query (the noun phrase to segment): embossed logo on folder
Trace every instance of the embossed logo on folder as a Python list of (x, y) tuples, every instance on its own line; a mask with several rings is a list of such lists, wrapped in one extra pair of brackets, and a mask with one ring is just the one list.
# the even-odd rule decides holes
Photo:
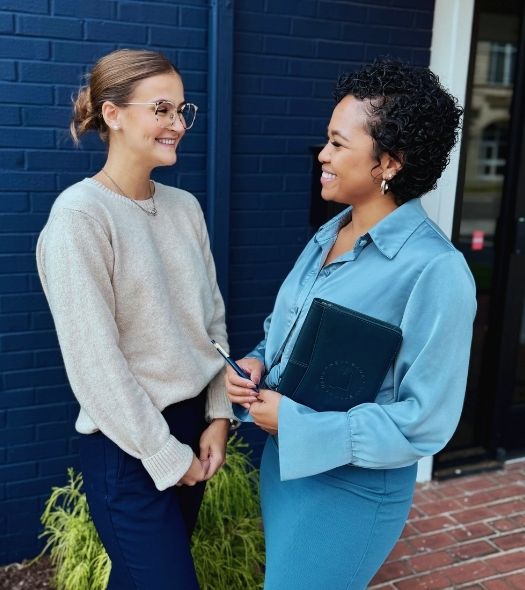
[(320, 381), (321, 389), (325, 391), (327, 396), (343, 400), (351, 400), (359, 398), (364, 388), (366, 380), (364, 371), (356, 364), (350, 361), (339, 360), (331, 362), (327, 364), (321, 374)]

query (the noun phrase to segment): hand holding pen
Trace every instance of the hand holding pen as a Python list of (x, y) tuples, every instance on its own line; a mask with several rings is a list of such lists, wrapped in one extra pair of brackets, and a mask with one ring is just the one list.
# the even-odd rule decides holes
[(252, 381), (250, 374), (240, 367), (229, 355), (216, 341), (212, 339), (211, 342), (217, 350), (239, 377), (250, 380), (254, 386), (254, 391), (258, 392), (257, 384)]

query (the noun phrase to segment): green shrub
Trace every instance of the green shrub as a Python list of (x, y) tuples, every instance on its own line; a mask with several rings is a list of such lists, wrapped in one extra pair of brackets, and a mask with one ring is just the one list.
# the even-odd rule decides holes
[[(248, 445), (235, 435), (229, 439), (227, 462), (217, 475), (208, 482), (197, 524), (192, 540), (192, 551), (201, 590), (241, 590), (262, 588), (264, 560), (264, 542), (259, 508), (258, 489), (258, 472), (251, 465), (246, 450)], [(81, 490), (83, 477), (69, 468), (68, 473), (68, 483), (63, 487), (54, 487), (41, 518), (44, 529), (42, 536), (48, 538), (43, 553), (48, 552), (56, 569), (55, 582), (57, 590), (105, 590), (109, 579), (110, 562), (91, 520), (85, 494)]]
[(40, 519), (45, 528), (41, 536), (48, 538), (43, 553), (50, 551), (51, 560), (56, 569), (54, 581), (58, 590), (106, 590), (110, 569), (110, 562), (91, 520), (85, 494), (81, 491), (82, 483), (82, 474), (76, 474), (71, 467), (68, 471), (68, 483), (63, 487), (54, 487)]
[(245, 451), (249, 445), (233, 435), (228, 444), (227, 463), (208, 483), (195, 531), (192, 540), (192, 551), (201, 590), (255, 590), (262, 587), (265, 556), (263, 531), (260, 515), (258, 487), (258, 472), (251, 465)]

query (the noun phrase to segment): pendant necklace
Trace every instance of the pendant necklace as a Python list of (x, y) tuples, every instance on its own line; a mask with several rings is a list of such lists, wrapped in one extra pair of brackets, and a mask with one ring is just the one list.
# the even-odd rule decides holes
[(155, 205), (154, 196), (154, 192), (151, 188), (151, 180), (150, 183), (150, 197), (153, 202), (153, 209), (147, 209), (141, 206), (134, 198), (128, 197), (112, 177), (108, 174), (104, 168), (102, 168), (101, 171), (112, 183), (117, 189), (120, 195), (126, 197), (140, 209), (148, 215), (153, 216), (157, 216), (157, 210)]

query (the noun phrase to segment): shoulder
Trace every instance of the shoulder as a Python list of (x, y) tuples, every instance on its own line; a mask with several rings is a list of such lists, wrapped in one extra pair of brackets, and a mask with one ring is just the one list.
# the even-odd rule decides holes
[(110, 236), (110, 221), (113, 215), (105, 200), (100, 198), (100, 189), (87, 178), (72, 185), (59, 194), (52, 206), (47, 223), (42, 233), (48, 233), (51, 229), (68, 233), (74, 233), (84, 228), (88, 231), (94, 228), (97, 232), (101, 231), (105, 235)]
[(198, 199), (191, 193), (177, 187), (169, 186), (155, 181), (155, 197), (165, 203), (168, 207), (186, 211), (190, 214), (197, 215), (202, 215), (202, 210)]
[(456, 248), (451, 248), (428, 261), (417, 279), (409, 299), (423, 300), (428, 310), (440, 309), (452, 316), (460, 314), (473, 320), (477, 306), (476, 299), (476, 287), (474, 278), (463, 255)]
[(424, 251), (430, 260), (442, 254), (449, 253), (458, 252), (448, 237), (444, 233), (438, 225), (429, 218), (425, 217), (411, 238), (412, 246), (420, 248), (423, 253)]
[(435, 290), (442, 294), (446, 292), (461, 299), (475, 299), (475, 282), (470, 269), (463, 255), (454, 245), (439, 227), (427, 217), (418, 226), (407, 242), (402, 261), (412, 267), (414, 271), (413, 279), (416, 290)]
[(100, 203), (100, 199), (97, 199), (97, 194), (99, 190), (87, 177), (85, 179), (72, 185), (59, 194), (52, 206), (50, 217), (60, 212), (67, 211), (75, 211), (96, 217), (98, 212), (101, 210)]
[(454, 245), (438, 225), (429, 218), (425, 217), (412, 234), (406, 243), (407, 247), (402, 250), (407, 259), (413, 259), (417, 266), (420, 270), (429, 269), (434, 269), (436, 272), (449, 267), (453, 267), (458, 269), (470, 276), (471, 274), (463, 255)]
[(463, 277), (470, 282), (474, 282), (471, 272), (463, 255), (454, 245), (439, 226), (429, 218), (427, 216), (414, 234), (411, 245), (411, 249), (417, 252), (417, 255), (421, 257), (423, 269), (429, 272), (446, 275), (450, 273)]
[(103, 237), (109, 235), (105, 221), (108, 216), (108, 211), (97, 197), (97, 189), (85, 179), (69, 187), (59, 194), (52, 206), (48, 220), (40, 235), (40, 242), (45, 238), (49, 241), (52, 235), (59, 241), (69, 240), (80, 241), (85, 234), (97, 234)]
[(192, 193), (176, 187), (169, 186), (156, 182), (156, 201), (161, 208), (165, 210), (171, 221), (173, 227), (186, 230), (191, 229), (201, 240), (207, 232), (206, 224), (201, 206), (198, 200)]

